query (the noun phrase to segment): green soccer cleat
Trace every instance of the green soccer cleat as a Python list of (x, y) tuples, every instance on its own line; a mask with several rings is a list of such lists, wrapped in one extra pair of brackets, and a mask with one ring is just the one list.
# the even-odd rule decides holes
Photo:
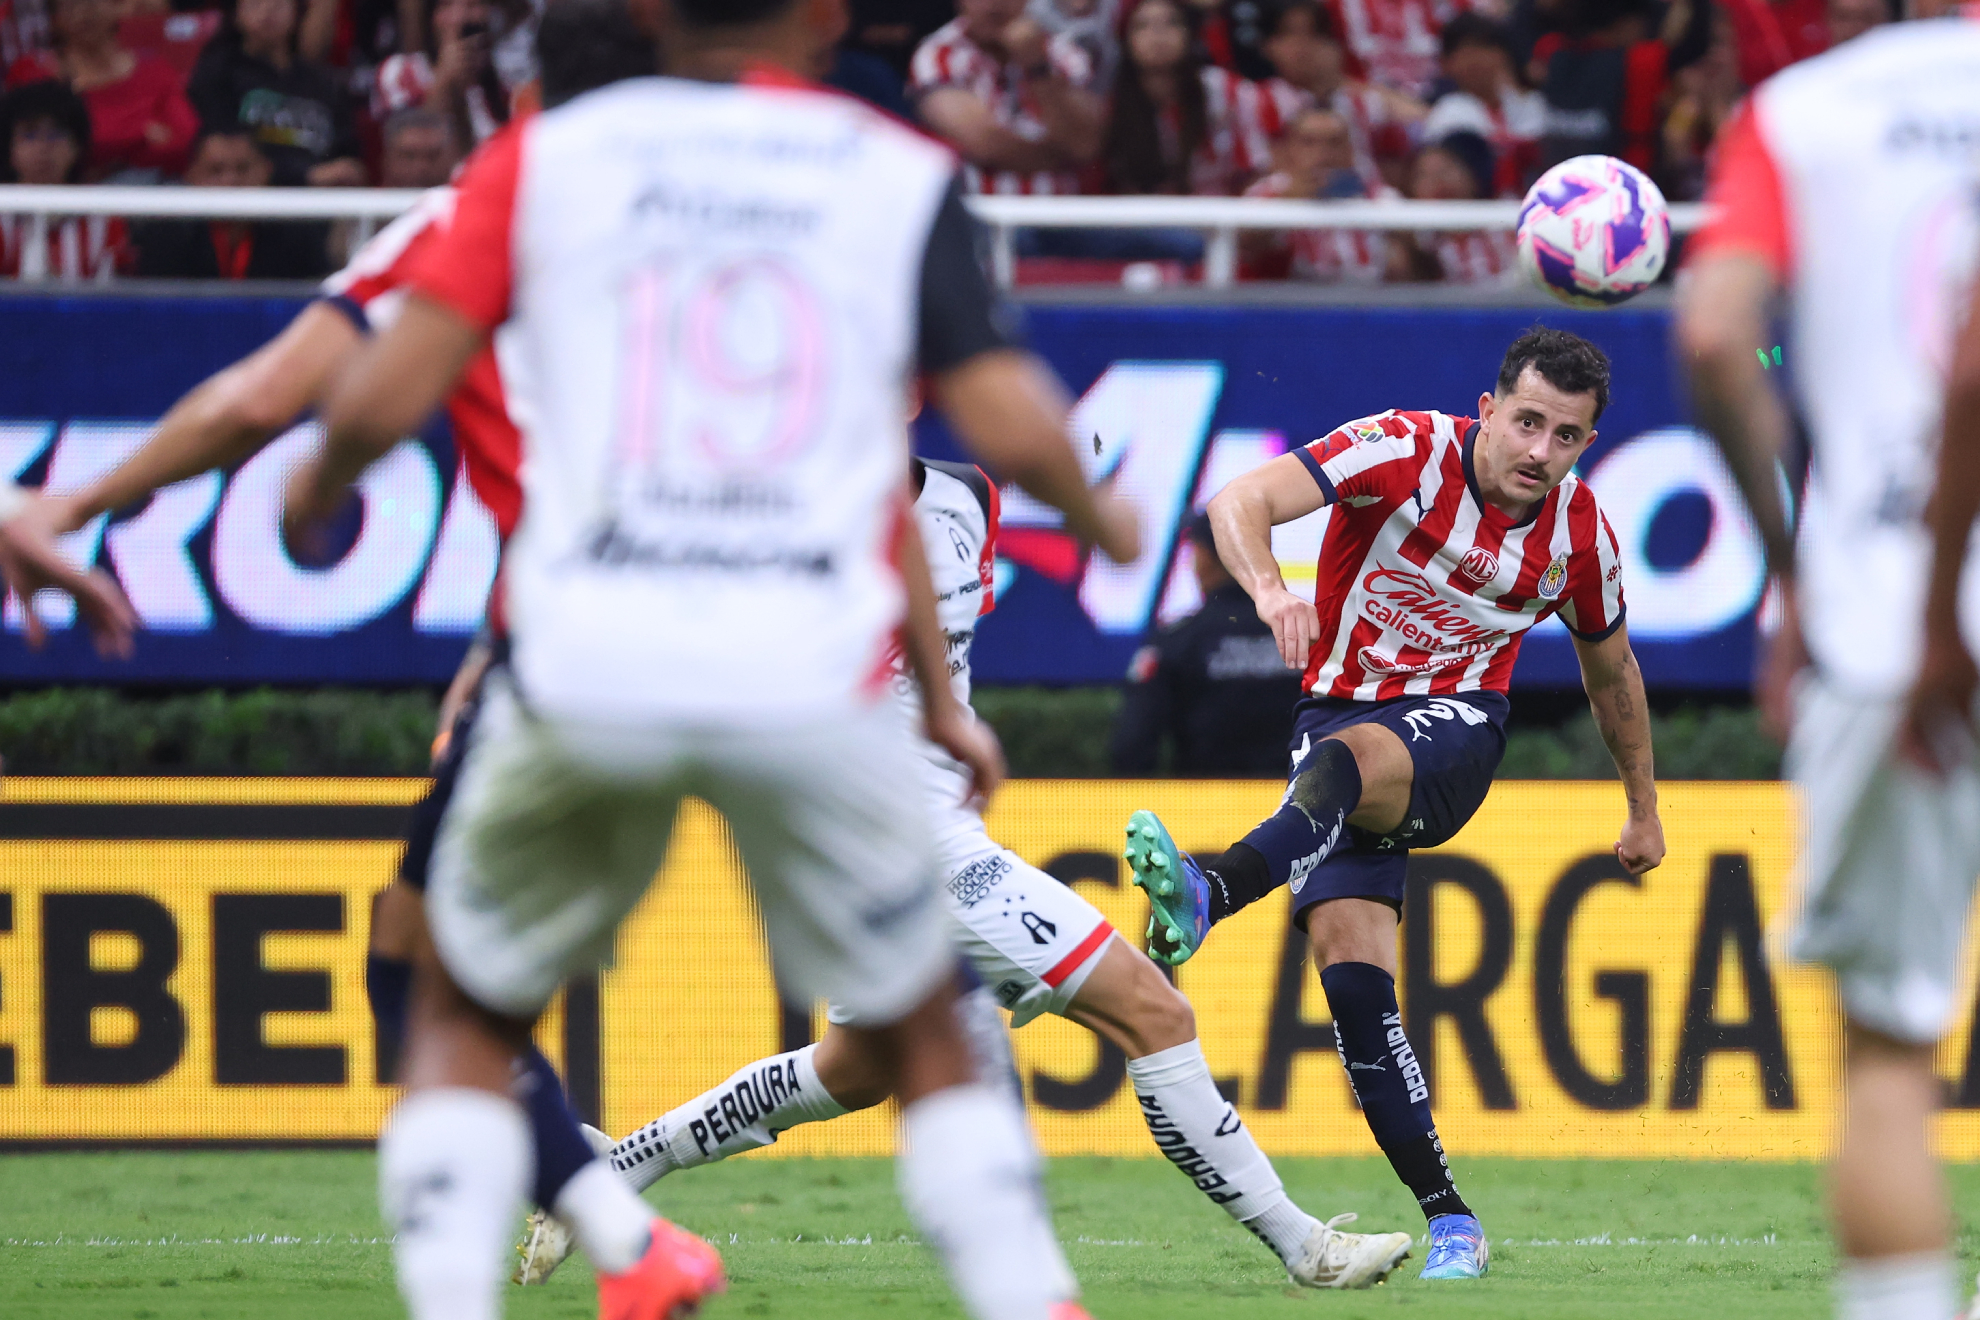
[(1124, 857), (1130, 867), (1133, 883), (1147, 893), (1153, 911), (1147, 933), (1149, 957), (1168, 966), (1179, 966), (1196, 952), (1210, 928), (1208, 884), (1198, 864), (1177, 849), (1165, 827), (1154, 813), (1137, 809), (1129, 819)]

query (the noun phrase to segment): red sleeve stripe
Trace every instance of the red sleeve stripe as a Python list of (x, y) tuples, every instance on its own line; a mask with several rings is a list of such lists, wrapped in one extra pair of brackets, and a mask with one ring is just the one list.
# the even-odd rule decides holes
[(986, 615), (995, 608), (995, 577), (994, 562), (1000, 521), (1001, 499), (998, 486), (979, 468), (988, 489), (989, 501), (986, 519), (986, 530), (979, 556), (979, 578), (983, 588), (978, 617)]

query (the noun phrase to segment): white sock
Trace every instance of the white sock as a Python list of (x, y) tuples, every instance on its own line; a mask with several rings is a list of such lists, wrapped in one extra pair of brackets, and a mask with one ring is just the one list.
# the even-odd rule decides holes
[(1019, 1110), (999, 1088), (980, 1083), (939, 1090), (904, 1108), (899, 1182), (906, 1209), (942, 1260), (967, 1313), (977, 1320), (1046, 1320), (1054, 1303), (1067, 1300), (1071, 1278), (1054, 1238), (1039, 1183), (1037, 1156)]
[(514, 1227), (527, 1194), (534, 1158), (528, 1123), (520, 1107), (502, 1096), (471, 1088), (444, 1088), (413, 1092), (394, 1109), (378, 1145), (381, 1207), (395, 1234), (394, 1250), (400, 1291), (414, 1320), (493, 1320), (500, 1315), (500, 1299)]
[(1940, 1251), (1889, 1257), (1844, 1259), (1835, 1286), (1838, 1320), (1953, 1320), (1959, 1309), (1955, 1265), (1950, 1255)]
[(1213, 1081), (1198, 1040), (1128, 1061), (1127, 1070), (1151, 1134), (1160, 1150), (1211, 1199), (1266, 1243), (1283, 1262), (1292, 1262), (1317, 1221), (1290, 1201), (1274, 1168)]
[(637, 1190), (643, 1190), (669, 1172), (710, 1163), (775, 1143), (778, 1133), (805, 1123), (832, 1119), (847, 1112), (822, 1086), (813, 1063), (816, 1045), (749, 1064), (716, 1087), (621, 1139), (609, 1154), (613, 1167)]
[(636, 1265), (648, 1248), (655, 1214), (605, 1158), (594, 1159), (571, 1177), (557, 1196), (554, 1211), (571, 1229), (575, 1242), (599, 1272), (620, 1274)]

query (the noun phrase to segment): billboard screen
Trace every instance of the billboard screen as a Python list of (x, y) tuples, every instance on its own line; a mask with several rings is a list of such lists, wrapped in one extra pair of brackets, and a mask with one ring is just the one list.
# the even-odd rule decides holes
[[(1614, 399), (1583, 467), (1621, 540), (1630, 626), (1648, 682), (1667, 688), (1734, 688), (1748, 681), (1753, 619), (1764, 585), (1759, 544), (1708, 441), (1684, 423), (1667, 343), (1667, 315), (1657, 307), (1590, 313), (1525, 308), (1058, 305), (1029, 308), (1030, 338), (1075, 393), (1074, 435), (1094, 477), (1113, 476), (1143, 509), (1146, 554), (1131, 566), (1089, 561), (1048, 510), (1013, 490), (1004, 501), (997, 610), (981, 630), (976, 669), (980, 682), (1090, 683), (1118, 680), (1143, 633), (1195, 607), (1182, 526), (1231, 476), (1356, 417), (1394, 407), (1473, 414), (1507, 343), (1536, 318), (1590, 336), (1615, 360)], [(236, 470), (190, 480), (74, 534), (69, 549), (118, 575), (148, 628), (133, 661), (99, 661), (82, 637), (63, 627), (45, 653), (0, 647), (0, 681), (403, 683), (444, 681), (478, 622), (497, 559), (492, 522), (457, 475), (444, 424), (405, 441), (364, 480), (365, 519), (348, 553), (326, 569), (291, 561), (278, 536), (282, 470), (312, 438), (306, 421)], [(0, 475), (76, 488), (136, 448), (179, 394), (272, 336), (301, 304), (281, 298), (27, 295), (0, 301), (0, 339), (16, 369), (0, 377)], [(1569, 686), (1576, 674), (1567, 634), (1554, 622), (1528, 639), (1514, 681), (1522, 686)], [(1309, 590), (1325, 512), (1280, 529), (1276, 542), (1289, 583)], [(918, 423), (923, 451), (958, 457), (953, 441), (933, 418)]]

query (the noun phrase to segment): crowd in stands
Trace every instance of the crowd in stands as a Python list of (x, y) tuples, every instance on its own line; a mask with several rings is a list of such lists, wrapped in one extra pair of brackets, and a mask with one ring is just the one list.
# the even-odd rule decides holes
[[(1606, 152), (1645, 168), (1675, 201), (1699, 197), (1715, 138), (1749, 88), (1779, 69), (1888, 20), (1890, 0), (849, 0), (852, 28), (826, 81), (918, 122), (958, 150), (970, 189), (991, 193), (1465, 199), (1518, 197), (1542, 169), (1575, 154)], [(423, 187), (443, 182), (463, 155), (530, 104), (537, 0), (221, 0), (219, 8), (175, 8), (198, 0), (0, 0), (0, 182)], [(0, 275), (299, 278), (329, 270), (349, 240), (343, 228), (319, 223), (124, 222), (75, 216), (34, 229), (23, 216), (0, 215)], [(1511, 266), (1510, 236), (1501, 233), (1386, 235), (1333, 230), (1251, 235), (1241, 253), (1248, 277), (1350, 282), (1502, 280)], [(1023, 234), (1020, 252), (1047, 262), (1195, 262), (1204, 245), (1196, 232), (1040, 230)]]

